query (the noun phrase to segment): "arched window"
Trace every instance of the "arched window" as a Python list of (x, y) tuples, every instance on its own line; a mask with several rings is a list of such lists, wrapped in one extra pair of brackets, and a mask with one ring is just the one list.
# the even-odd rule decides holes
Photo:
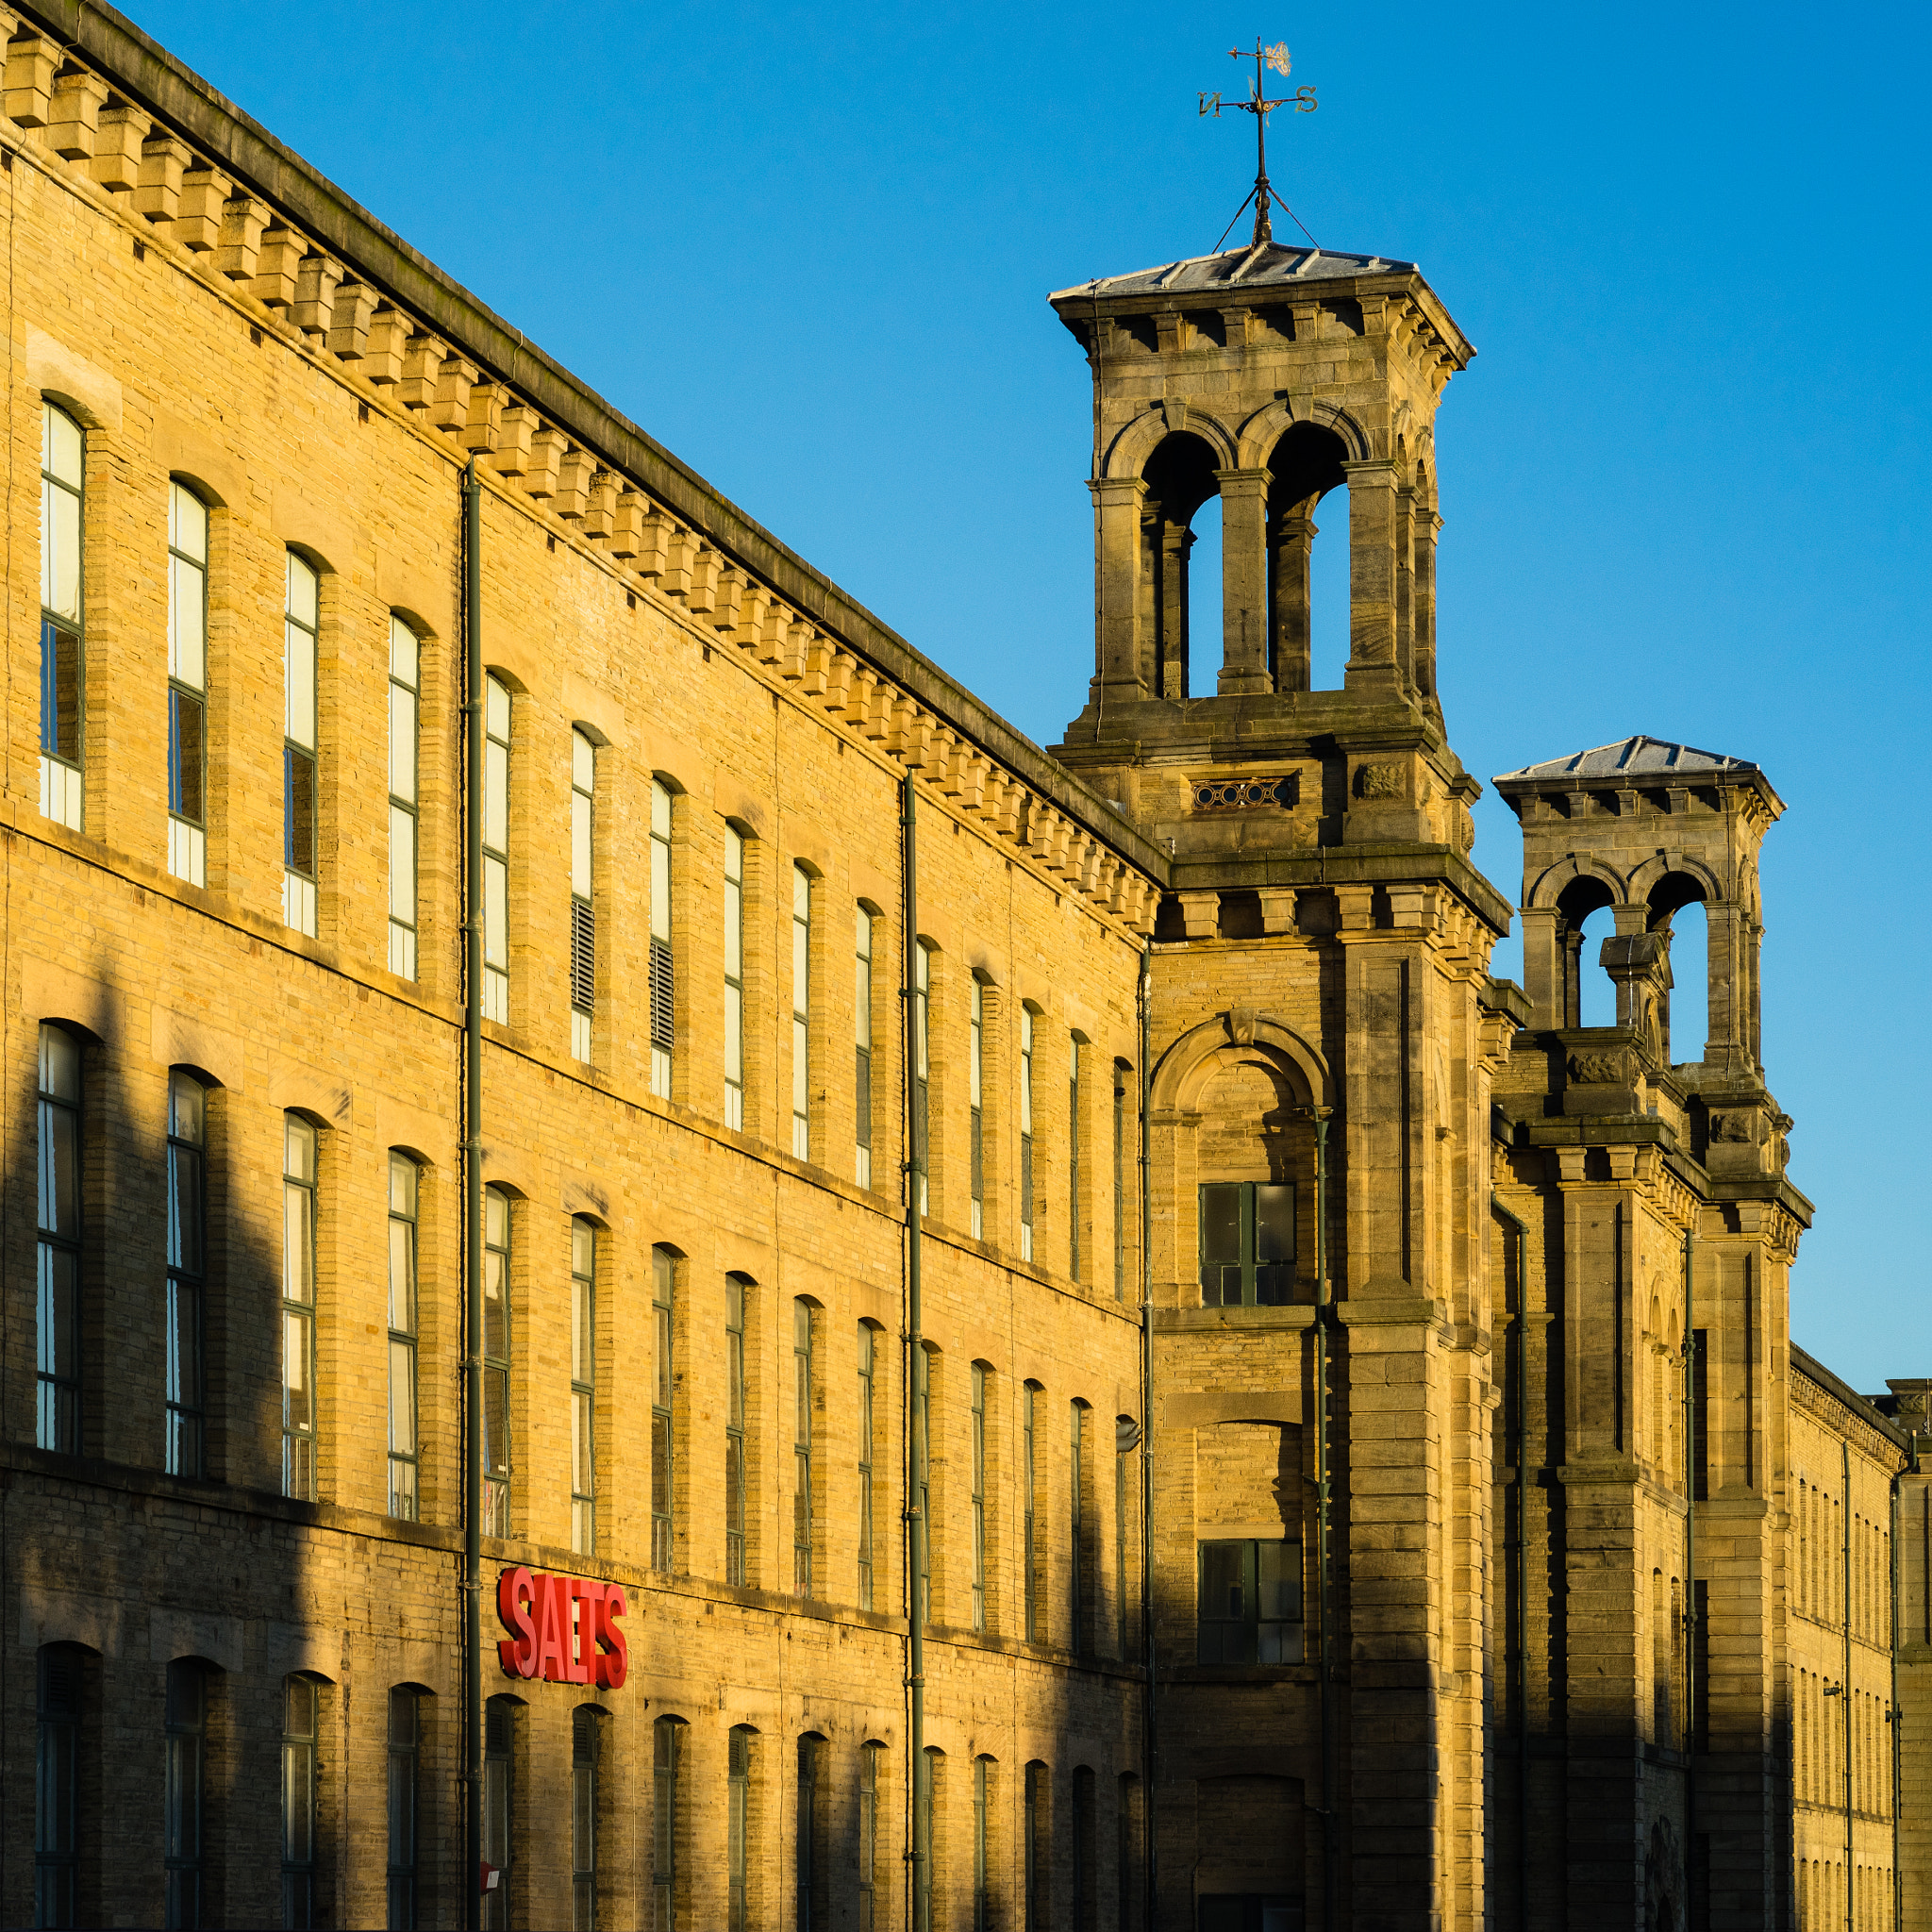
[(859, 1187), (868, 1189), (872, 1186), (874, 1001), (874, 947), (876, 914), (863, 900), (856, 908), (855, 973), (855, 1030), (856, 1051), (855, 1084), (856, 1181)]
[(810, 1001), (809, 966), (811, 941), (812, 880), (803, 864), (792, 865), (791, 964), (791, 1151), (795, 1158), (806, 1160), (811, 1157), (810, 1062)]
[(41, 587), (40, 803), (42, 815), (77, 832), (82, 828), (83, 714), (85, 691), (83, 631), (83, 514), (84, 435), (77, 422), (51, 403), (42, 404)]
[(1129, 1657), (1129, 1617), (1133, 1597), (1129, 1584), (1130, 1524), (1133, 1513), (1135, 1453), (1140, 1448), (1141, 1432), (1135, 1419), (1123, 1415), (1116, 1418), (1114, 1481), (1115, 1585), (1117, 1629), (1117, 1656), (1124, 1661)]
[(883, 1932), (890, 1911), (880, 1908), (878, 1804), (883, 1785), (884, 1743), (870, 1740), (860, 1747), (858, 1787), (858, 1932)]
[(725, 1416), (725, 1546), (727, 1584), (743, 1585), (750, 1580), (747, 1541), (748, 1517), (746, 1312), (749, 1277), (734, 1273), (726, 1275), (727, 1399)]
[(37, 1446), (75, 1455), (81, 1447), (81, 1271), (83, 1244), (81, 1151), (82, 1051), (77, 1038), (60, 1026), (43, 1024), (38, 1030), (38, 1075)]
[(284, 1205), (284, 1260), (282, 1292), (283, 1360), (283, 1481), (285, 1495), (306, 1500), (316, 1499), (318, 1438), (315, 1331), (318, 1130), (306, 1117), (291, 1111), (285, 1115)]
[(1019, 1074), (1020, 1208), (1022, 1258), (1031, 1263), (1034, 1257), (1035, 1197), (1034, 1183), (1033, 1049), (1035, 1007), (1029, 1002), (1023, 1002), (1020, 1009)]
[(799, 1737), (795, 1816), (796, 1932), (820, 1932), (830, 1924), (828, 1843), (829, 1836), (829, 1793), (824, 1788), (827, 1745), (824, 1737), (809, 1732)]
[(410, 627), (392, 612), (390, 626), (389, 732), (390, 903), (389, 911), (389, 965), (391, 972), (410, 981), (417, 977), (418, 915), (420, 675), (420, 641)]
[(591, 739), (580, 728), (572, 729), (572, 873), (570, 979), (572, 1016), (572, 1053), (577, 1060), (589, 1062), (592, 1058), (596, 980), (596, 953), (594, 898), (594, 814), (596, 751)]
[(675, 1321), (676, 1253), (660, 1244), (652, 1250), (652, 1301), (655, 1347), (655, 1377), (653, 1383), (651, 1494), (652, 1528), (652, 1568), (666, 1574), (675, 1568), (676, 1447), (675, 1408)]
[(164, 1791), (164, 1921), (169, 1927), (199, 1926), (203, 1922), (204, 1857), (205, 1854), (208, 1668), (197, 1658), (176, 1658), (167, 1665), (164, 1699), (165, 1772)]
[(912, 1163), (918, 1210), (923, 1217), (930, 1210), (930, 1091), (929, 1016), (933, 948), (927, 941), (919, 940), (913, 949), (914, 982), (911, 1008), (912, 1045)]
[(316, 937), (319, 870), (318, 682), (319, 579), (312, 565), (292, 549), (286, 553), (285, 632), (284, 845), (284, 924), (310, 938)]
[(996, 1795), (993, 1759), (982, 1754), (974, 1759), (973, 1824), (973, 1870), (974, 1932), (991, 1932), (995, 1924), (996, 1894), (993, 1877), (992, 1846)]
[(412, 1932), (418, 1923), (420, 1784), (424, 1693), (416, 1686), (394, 1686), (389, 1693), (387, 1744), (387, 1923), (391, 1932)]
[(1069, 1208), (1068, 1274), (1076, 1282), (1083, 1279), (1084, 1258), (1082, 1242), (1084, 1217), (1082, 1195), (1082, 1143), (1083, 1083), (1083, 1038), (1076, 1030), (1069, 1038), (1068, 1141), (1068, 1203)]
[(683, 1900), (680, 1874), (685, 1845), (685, 1824), (679, 1786), (685, 1720), (668, 1715), (658, 1717), (653, 1724), (653, 1805), (651, 1874), (654, 1932), (677, 1932)]
[(1023, 1558), (1024, 1632), (1026, 1642), (1045, 1641), (1042, 1584), (1043, 1552), (1037, 1529), (1042, 1496), (1042, 1474), (1037, 1437), (1037, 1396), (1042, 1391), (1040, 1384), (1028, 1379), (1022, 1388), (1021, 1472), (1023, 1512)]
[(984, 1135), (986, 988), (981, 976), (975, 972), (970, 978), (969, 1048), (970, 1199), (971, 1231), (974, 1239), (985, 1239), (985, 1145)]
[(1112, 1098), (1112, 1172), (1113, 1277), (1116, 1301), (1126, 1301), (1129, 1210), (1129, 1181), (1130, 1164), (1129, 1133), (1130, 1112), (1129, 1089), (1133, 1071), (1124, 1060), (1113, 1061)]
[(801, 1598), (814, 1595), (814, 1549), (816, 1527), (813, 1441), (815, 1391), (813, 1308), (808, 1301), (802, 1298), (793, 1301), (792, 1372), (793, 1493), (792, 1521), (793, 1561), (792, 1591)]
[(168, 1124), (168, 1258), (166, 1326), (167, 1437), (165, 1449), (168, 1473), (198, 1478), (206, 1474), (206, 1209), (205, 1152), (206, 1091), (193, 1074), (179, 1067), (171, 1071)]
[(1613, 932), (1612, 894), (1607, 882), (1587, 874), (1571, 881), (1557, 897), (1557, 941), (1561, 949), (1564, 1023), (1566, 1028), (1616, 1025), (1615, 988), (1600, 965), (1600, 941)]
[(173, 874), (199, 887), (206, 884), (207, 689), (208, 509), (202, 500), (181, 483), (171, 479), (169, 486), (168, 867)]
[[(1271, 624), (1271, 667), (1274, 688), (1282, 693), (1341, 688), (1349, 653), (1350, 579), (1349, 498), (1343, 463), (1347, 447), (1334, 431), (1312, 424), (1296, 423), (1282, 435), (1270, 456), (1268, 510)], [(1328, 541), (1316, 542), (1324, 528)], [(1314, 521), (1320, 506), (1323, 525)]]
[(661, 1098), (671, 1098), (675, 1024), (673, 934), (672, 855), (673, 807), (671, 791), (660, 778), (654, 777), (651, 789), (649, 934), (649, 968), (650, 1092)]
[(859, 1607), (869, 1610), (874, 1605), (875, 1569), (874, 1461), (875, 1440), (875, 1330), (872, 1324), (862, 1321), (858, 1327), (857, 1345), (858, 1407), (856, 1422), (858, 1457), (858, 1555)]
[(938, 1566), (935, 1555), (935, 1518), (932, 1504), (932, 1474), (933, 1389), (938, 1351), (930, 1344), (923, 1342), (911, 1352), (911, 1369), (913, 1376), (911, 1430), (913, 1503), (918, 1557), (914, 1573), (915, 1595), (913, 1617), (922, 1624), (933, 1621), (932, 1578)]
[(580, 1706), (572, 1714), (572, 1847), (574, 1926), (592, 1929), (597, 1924), (599, 1880), (600, 1759), (604, 1714), (594, 1707)]
[(389, 1159), (388, 1241), (389, 1389), (389, 1514), (404, 1521), (419, 1521), (418, 1290), (418, 1221), (420, 1176), (416, 1161), (399, 1150), (391, 1149)]
[(596, 1457), (596, 1227), (589, 1219), (578, 1215), (572, 1221), (572, 1548), (578, 1554), (593, 1554), (597, 1548)]
[(1187, 654), (1185, 696), (1215, 695), (1224, 634), (1224, 594), (1226, 532), (1223, 500), (1218, 492), (1206, 498), (1195, 511), (1187, 533), (1187, 549), (1180, 560), (1186, 575), (1187, 612), (1184, 647)]
[(744, 941), (745, 836), (737, 825), (727, 821), (724, 827), (724, 1124), (741, 1132), (743, 1127), (745, 1075), (744, 1002)]
[(504, 1191), (491, 1187), (485, 1191), (483, 1352), (484, 1363), (484, 1492), (483, 1533), (499, 1537), (510, 1536), (513, 1466), (511, 1389), (511, 1354), (513, 1342), (510, 1202)]
[[(1191, 695), (1190, 668), (1191, 633), (1197, 623), (1208, 643), (1208, 690), (1212, 690), (1222, 627), (1220, 549), (1221, 522), (1214, 452), (1203, 439), (1184, 432), (1166, 436), (1149, 456), (1142, 472), (1148, 489), (1141, 507), (1141, 630), (1146, 641), (1141, 674), (1156, 696), (1182, 700)], [(1207, 536), (1208, 554), (1193, 559), (1197, 520)], [(1212, 500), (1214, 508), (1205, 521), (1196, 514)]]
[(482, 1000), (485, 1018), (507, 1024), (509, 1011), (509, 872), (508, 835), (512, 709), (509, 689), (493, 674), (485, 679), (484, 808), (482, 812), (484, 948)]
[(754, 1831), (752, 1774), (756, 1734), (752, 1726), (737, 1725), (729, 1731), (727, 1749), (727, 1800), (726, 1839), (728, 1932), (746, 1932), (751, 1921), (752, 1861), (749, 1851)]
[(515, 1748), (519, 1701), (506, 1694), (488, 1698), (484, 1712), (483, 1817), (483, 1861), (490, 1870), (484, 1878), (483, 1924), (492, 1932), (507, 1932), (511, 1923), (511, 1896), (517, 1840), (515, 1776)]
[(914, 1915), (918, 1932), (934, 1932), (952, 1924), (945, 1894), (943, 1852), (944, 1754), (939, 1747), (927, 1745), (914, 1763), (914, 1856), (924, 1883), (919, 1888), (921, 1910)]
[(971, 1366), (971, 1459), (970, 1463), (972, 1555), (972, 1628), (982, 1633), (988, 1628), (988, 1545), (987, 1541), (988, 1445), (988, 1391), (991, 1371), (986, 1363), (975, 1360)]
[(1140, 1779), (1132, 1773), (1123, 1773), (1118, 1779), (1116, 1827), (1116, 1849), (1118, 1920), (1119, 1932), (1140, 1932), (1143, 1923), (1144, 1888), (1142, 1883), (1141, 1818), (1142, 1792)]
[(292, 1927), (309, 1927), (316, 1920), (318, 1774), (320, 1700), (316, 1679), (295, 1673), (283, 1681), (282, 1773), (282, 1886), (283, 1925)]
[(1069, 1530), (1069, 1599), (1072, 1647), (1076, 1655), (1087, 1655), (1092, 1647), (1092, 1601), (1095, 1567), (1091, 1544), (1094, 1509), (1091, 1463), (1090, 1404), (1076, 1397), (1070, 1405)]
[(81, 1774), (85, 1679), (89, 1654), (74, 1643), (42, 1645), (37, 1657), (36, 1810), (34, 1858), (36, 1924), (46, 1926), (77, 1925), (82, 1844), (92, 1837), (82, 1808)]
[(1024, 1932), (1049, 1932), (1051, 1909), (1052, 1837), (1050, 1772), (1044, 1761), (1033, 1760), (1024, 1766), (1022, 1816)]
[(1095, 1860), (1097, 1825), (1094, 1774), (1089, 1766), (1075, 1766), (1072, 1775), (1071, 1837), (1072, 1865), (1072, 1932), (1097, 1932), (1098, 1886)]

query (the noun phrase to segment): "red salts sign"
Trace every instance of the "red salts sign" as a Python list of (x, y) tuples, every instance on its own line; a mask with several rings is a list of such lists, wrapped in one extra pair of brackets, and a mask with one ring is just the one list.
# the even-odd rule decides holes
[(617, 1689), (627, 1676), (627, 1643), (616, 1622), (627, 1611), (627, 1598), (622, 1585), (532, 1572), (521, 1566), (500, 1573), (497, 1605), (502, 1624), (511, 1635), (497, 1644), (502, 1669), (509, 1676)]

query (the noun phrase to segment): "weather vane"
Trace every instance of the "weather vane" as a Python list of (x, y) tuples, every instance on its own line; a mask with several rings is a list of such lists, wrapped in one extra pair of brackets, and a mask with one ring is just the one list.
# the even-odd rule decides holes
[(1271, 100), (1265, 96), (1265, 71), (1271, 69), (1287, 76), (1291, 68), (1290, 54), (1284, 42), (1264, 47), (1257, 38), (1252, 53), (1238, 49), (1229, 50), (1230, 58), (1255, 60), (1256, 71), (1251, 96), (1224, 103), (1220, 92), (1199, 94), (1199, 115), (1219, 117), (1224, 105), (1255, 116), (1257, 141), (1257, 175), (1254, 188), (1235, 215), (1237, 221), (1250, 199), (1256, 204), (1255, 245), (1272, 241), (1270, 215), (1271, 194), (1265, 162), (1265, 129), (1267, 115), (1277, 107), (1291, 106), (1298, 112), (1314, 112), (1318, 107), (1313, 87), (1299, 87), (1292, 95)]

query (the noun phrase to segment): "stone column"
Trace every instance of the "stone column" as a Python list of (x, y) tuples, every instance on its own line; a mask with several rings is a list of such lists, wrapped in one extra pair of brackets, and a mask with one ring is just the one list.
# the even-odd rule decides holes
[(1267, 593), (1266, 507), (1269, 475), (1265, 469), (1215, 471), (1221, 492), (1223, 511), (1223, 659), (1216, 689), (1223, 695), (1262, 694), (1272, 689), (1268, 670), (1269, 610)]
[(1272, 542), (1273, 556), (1272, 607), (1274, 682), (1277, 692), (1307, 691), (1311, 687), (1311, 608), (1310, 561), (1312, 540), (1319, 533), (1311, 516), (1292, 510), (1274, 519)]
[(1418, 508), (1414, 524), (1413, 585), (1414, 675), (1418, 694), (1433, 708), (1437, 704), (1435, 647), (1435, 578), (1437, 534), (1443, 521), (1432, 511)]
[(1525, 990), (1532, 1007), (1531, 1026), (1537, 1030), (1558, 1029), (1569, 1024), (1564, 1002), (1564, 941), (1560, 935), (1561, 916), (1554, 908), (1523, 908), (1522, 919)]
[(1157, 615), (1156, 687), (1158, 697), (1185, 700), (1189, 696), (1190, 642), (1188, 582), (1189, 556), (1194, 541), (1193, 532), (1186, 525), (1163, 515), (1159, 521), (1158, 579), (1155, 591)]
[(1395, 543), (1396, 474), (1392, 461), (1382, 458), (1342, 463), (1350, 492), (1350, 652), (1344, 689), (1371, 696), (1397, 697), (1404, 691), (1396, 646), (1396, 547)]
[(1741, 909), (1733, 903), (1707, 903), (1707, 1016), (1705, 1061), (1714, 1066), (1738, 1065), (1743, 1056), (1745, 1044), (1745, 1016), (1749, 994), (1742, 967), (1744, 935)]
[(1147, 488), (1141, 478), (1102, 478), (1090, 482), (1096, 508), (1097, 533), (1095, 576), (1096, 673), (1102, 691), (1130, 698), (1147, 695), (1141, 671), (1140, 636), (1141, 506)]

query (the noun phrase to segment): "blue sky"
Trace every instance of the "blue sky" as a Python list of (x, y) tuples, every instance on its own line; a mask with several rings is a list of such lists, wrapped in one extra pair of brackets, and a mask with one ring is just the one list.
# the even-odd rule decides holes
[[(1278, 10), (1142, 4), (920, 7), (386, 5), (275, 8), (151, 0), (136, 21), (912, 641), (1044, 743), (1080, 708), (1091, 656), (1085, 361), (1042, 300), (1047, 290), (1211, 248), (1248, 186), (1253, 153), (1246, 119), (1199, 120), (1195, 92), (1239, 85), (1228, 46), (1284, 38), (1320, 111), (1274, 121), (1274, 181), (1323, 245), (1416, 259), (1479, 351), (1441, 409), (1441, 681), (1453, 743), (1478, 777), (1641, 730), (1760, 761), (1790, 808), (1765, 845), (1765, 1047), (1772, 1087), (1795, 1121), (1792, 1176), (1819, 1209), (1793, 1277), (1793, 1337), (1863, 1389), (1932, 1370), (1932, 1320), (1904, 1196), (1928, 1058), (1923, 1005), (1928, 517), (1920, 496), (1926, 433), (1927, 175), (1923, 146), (1927, 15), (1900, 4), (1822, 17), (1788, 7)], [(1512, 899), (1521, 863), (1513, 820), (1490, 793), (1478, 807), (1477, 861)], [(1513, 940), (1495, 970), (1521, 974)]]

